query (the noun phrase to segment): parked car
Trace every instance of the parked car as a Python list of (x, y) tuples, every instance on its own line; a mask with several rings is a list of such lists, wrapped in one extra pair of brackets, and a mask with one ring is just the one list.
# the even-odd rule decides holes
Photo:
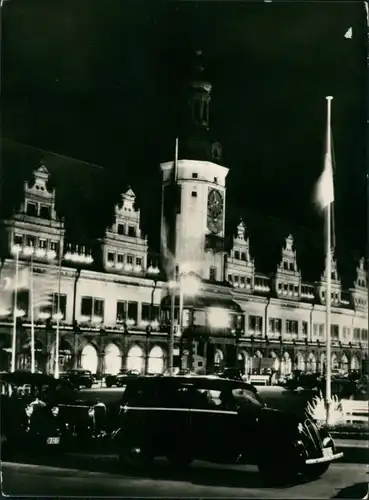
[(129, 377), (136, 377), (140, 376), (140, 372), (137, 370), (133, 370), (121, 369), (117, 375), (106, 375), (105, 379), (105, 383), (107, 387), (111, 387), (115, 385), (117, 387), (122, 387), (125, 383), (126, 378)]
[(61, 375), (61, 378), (69, 380), (78, 390), (80, 387), (91, 388), (95, 380), (90, 370), (81, 369), (73, 369), (69, 370)]
[(311, 419), (299, 420), (296, 416), (268, 408), (260, 397), (256, 388), (244, 382), (207, 376), (187, 377), (142, 377), (126, 381), (126, 388), (120, 403), (120, 410), (115, 422), (115, 445), (122, 461), (137, 465), (149, 465), (154, 456), (165, 456), (173, 466), (185, 466), (198, 459), (218, 463), (240, 464), (249, 463), (257, 464), (260, 472), (266, 480), (274, 482), (289, 482), (300, 474), (313, 478), (320, 476), (327, 470), (331, 462), (340, 458), (343, 454), (337, 452), (333, 439), (325, 429), (319, 429)]
[(317, 373), (307, 373), (300, 370), (294, 370), (290, 376), (290, 377), (286, 378), (284, 385), (287, 389), (294, 390), (300, 387), (306, 390), (321, 389), (321, 376)]
[(14, 453), (23, 452), (38, 452), (49, 451), (60, 445), (61, 437), (65, 430), (65, 425), (59, 417), (59, 411), (53, 405), (46, 403), (48, 393), (55, 390), (57, 381), (53, 377), (44, 374), (24, 372), (4, 373), (0, 377), (1, 395), (1, 453), (2, 459), (10, 458)]
[(222, 370), (215, 373), (215, 375), (221, 378), (225, 378), (235, 380), (240, 380), (240, 381), (244, 380), (244, 377), (240, 369), (237, 368), (227, 367)]

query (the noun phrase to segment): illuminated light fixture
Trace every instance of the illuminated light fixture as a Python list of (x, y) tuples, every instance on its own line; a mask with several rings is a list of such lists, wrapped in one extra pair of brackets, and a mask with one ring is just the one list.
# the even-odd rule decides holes
[(53, 407), (51, 410), (51, 411), (54, 416), (57, 416), (59, 413), (59, 407)]
[(241, 283), (240, 286), (240, 288), (245, 288), (245, 284), (243, 283)]
[(53, 260), (51, 259), (55, 259), (56, 255), (56, 251), (52, 250), (48, 250), (46, 254), (48, 259)]
[(25, 412), (28, 417), (31, 417), (32, 413), (33, 415), (33, 410), (34, 410), (33, 406), (29, 405), (25, 408)]
[(251, 287), (251, 286), (248, 282), (246, 285), (247, 290), (248, 289), (252, 288)]
[(62, 320), (64, 317), (63, 313), (59, 312), (60, 313), (56, 313), (53, 315), (53, 319), (58, 320)]
[(183, 294), (187, 296), (193, 296), (197, 294), (200, 290), (201, 286), (201, 282), (197, 277), (189, 275), (185, 275), (181, 277), (180, 285), (183, 293)]
[(153, 273), (154, 271), (154, 270), (153, 266), (150, 265), (147, 270), (148, 273)]
[(15, 244), (17, 245), (13, 245), (11, 250), (13, 254), (18, 254), (20, 253), (22, 249), (21, 245)]
[(87, 264), (91, 264), (93, 263), (93, 259), (92, 255), (87, 255), (85, 259), (85, 261)]
[(141, 322), (141, 326), (145, 327), (150, 323), (146, 320), (142, 320)]
[(127, 323), (127, 326), (132, 326), (136, 324), (134, 320), (132, 319), (128, 319), (126, 323)]
[(135, 272), (141, 272), (142, 268), (141, 265), (136, 265), (135, 268)]
[(16, 311), (16, 317), (21, 317), (25, 316), (25, 311), (17, 308)]
[(72, 259), (72, 255), (70, 251), (67, 251), (65, 255), (64, 254), (64, 259), (66, 260), (70, 260)]
[(50, 318), (51, 314), (47, 312), (40, 312), (38, 316), (38, 317), (40, 320), (44, 320)]
[(177, 284), (176, 282), (172, 280), (173, 281), (169, 281), (168, 284), (169, 289), (173, 289), (175, 288)]
[(238, 287), (239, 285), (240, 284), (236, 281), (235, 283), (234, 281), (234, 287)]
[(38, 248), (35, 253), (37, 257), (44, 257), (46, 253), (45, 249), (39, 248)]
[(125, 263), (127, 264), (124, 265), (124, 269), (127, 271), (131, 271), (133, 267), (132, 264)]
[(160, 325), (159, 324), (158, 320), (155, 320), (151, 322), (151, 326), (154, 328), (156, 328)]
[(228, 310), (226, 309), (215, 307), (211, 307), (207, 309), (208, 315), (208, 322), (211, 328), (225, 328), (229, 327), (230, 323), (230, 316)]
[(115, 265), (116, 269), (121, 270), (123, 268), (123, 264), (122, 263), (118, 263)]
[(84, 323), (89, 322), (91, 318), (88, 316), (87, 316), (84, 315), (80, 317), (80, 321)]
[(23, 253), (28, 256), (34, 254), (34, 248), (30, 246), (26, 246), (23, 250)]

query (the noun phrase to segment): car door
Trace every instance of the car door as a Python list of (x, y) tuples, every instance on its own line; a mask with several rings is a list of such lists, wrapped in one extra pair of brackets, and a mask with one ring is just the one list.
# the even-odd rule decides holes
[(239, 425), (239, 420), (237, 410), (235, 405), (231, 398), (230, 384), (226, 384), (226, 387), (209, 385), (200, 383), (192, 387), (190, 401), (190, 414), (191, 436), (192, 446), (197, 458), (218, 462), (227, 461), (233, 461), (237, 453), (237, 446), (235, 439)]

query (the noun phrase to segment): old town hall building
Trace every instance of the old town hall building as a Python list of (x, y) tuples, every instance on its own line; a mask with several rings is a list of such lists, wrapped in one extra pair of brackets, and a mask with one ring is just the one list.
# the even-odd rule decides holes
[[(161, 223), (162, 252), (160, 256), (153, 255), (140, 228), (140, 211), (135, 204), (135, 194), (131, 188), (124, 190), (119, 204), (115, 206), (114, 222), (99, 239), (97, 251), (66, 239), (67, 229), (55, 211), (55, 191), (49, 187), (48, 164), (35, 165), (34, 181), (24, 185), (24, 201), (11, 219), (5, 221), (8, 253), (1, 268), (0, 295), (0, 370), (9, 369), (12, 340), (16, 333), (16, 364), (19, 369), (30, 369), (30, 341), (32, 328), (35, 335), (35, 357), (38, 370), (53, 372), (55, 365), (55, 344), (57, 327), (59, 332), (59, 361), (61, 370), (80, 366), (98, 374), (116, 373), (121, 368), (137, 369), (141, 372), (164, 372), (168, 361), (168, 331), (171, 314), (169, 295), (175, 289), (175, 323), (174, 364), (202, 372), (237, 363), (244, 373), (259, 372), (268, 366), (278, 372), (287, 373), (296, 368), (309, 371), (324, 371), (327, 360), (325, 354), (325, 308), (326, 274), (317, 283), (306, 283), (299, 268), (292, 234), (287, 236), (273, 275), (264, 275), (257, 269), (250, 251), (246, 221), (239, 220), (230, 250), (225, 247), (225, 201), (228, 169), (222, 165), (222, 147), (212, 138), (209, 126), (209, 109), (211, 98), (211, 85), (203, 76), (199, 63), (188, 87), (187, 111), (178, 143), (177, 160), (161, 163), (163, 193)], [(350, 290), (342, 290), (335, 258), (332, 253), (332, 313), (331, 324), (332, 352), (331, 367), (342, 370), (359, 369), (368, 351), (367, 276), (363, 258), (359, 263)], [(183, 305), (181, 322), (179, 316), (181, 300)]]

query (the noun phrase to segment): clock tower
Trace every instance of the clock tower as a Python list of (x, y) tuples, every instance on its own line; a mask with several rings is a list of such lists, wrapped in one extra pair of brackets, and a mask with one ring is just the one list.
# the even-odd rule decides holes
[(177, 159), (160, 164), (163, 177), (163, 205), (161, 225), (162, 241), (171, 242), (176, 264), (181, 272), (193, 271), (202, 278), (217, 281), (224, 281), (224, 253), (226, 176), (229, 170), (222, 165), (222, 149), (220, 144), (214, 140), (209, 129), (209, 116), (212, 86), (205, 77), (200, 52), (196, 52), (196, 58), (191, 77), (186, 87), (185, 111), (178, 141)]

